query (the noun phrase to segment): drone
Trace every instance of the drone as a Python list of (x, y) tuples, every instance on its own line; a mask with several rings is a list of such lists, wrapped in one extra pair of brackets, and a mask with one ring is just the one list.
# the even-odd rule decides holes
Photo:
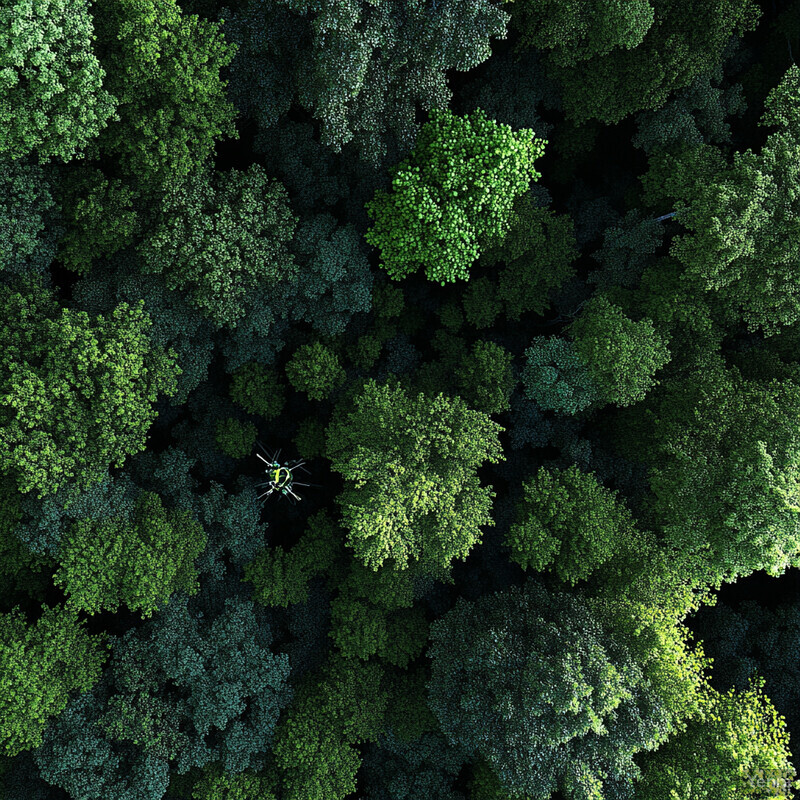
[(267, 465), (267, 474), (271, 479), (256, 485), (260, 487), (269, 487), (258, 498), (259, 500), (266, 499), (276, 492), (281, 496), (288, 498), (294, 504), (302, 498), (292, 490), (294, 486), (319, 486), (315, 484), (295, 482), (293, 470), (302, 470), (310, 475), (310, 472), (303, 466), (306, 462), (300, 459), (281, 464), (278, 459), (282, 450), (279, 449), (271, 455), (259, 441), (259, 446), (268, 458), (264, 458), (260, 453), (256, 454), (258, 458)]

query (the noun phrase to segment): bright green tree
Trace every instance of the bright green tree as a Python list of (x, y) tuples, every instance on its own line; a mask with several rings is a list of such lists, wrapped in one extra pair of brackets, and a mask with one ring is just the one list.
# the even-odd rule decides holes
[(296, 390), (305, 392), (311, 400), (325, 400), (333, 390), (343, 383), (345, 379), (345, 372), (336, 353), (318, 341), (309, 344), (303, 345), (294, 352), (286, 365), (286, 374), (291, 384)]
[(534, 168), (534, 161), (542, 155), (547, 141), (536, 138), (534, 131), (525, 129), (515, 132), (508, 126), (491, 121), (480, 108), (462, 118), (447, 110), (434, 110), (419, 135), (412, 155), (394, 168), (391, 191), (378, 190), (366, 207), (374, 224), (366, 234), (366, 241), (380, 249), (382, 263), (392, 279), (398, 280), (423, 268), (428, 279), (443, 284), (468, 279), (469, 268), (485, 248), (501, 241), (509, 229), (515, 196), (525, 193), (532, 181), (542, 176)]
[(636, 322), (627, 317), (622, 309), (601, 295), (586, 302), (579, 317), (569, 326), (568, 332), (574, 342), (575, 352), (584, 364), (603, 401), (621, 406), (630, 405), (641, 400), (656, 383), (653, 375), (669, 361), (670, 353), (663, 338), (655, 329), (651, 320), (646, 318)]
[(743, 319), (750, 330), (762, 329), (766, 335), (775, 334), (782, 327), (800, 321), (800, 283), (794, 266), (800, 256), (800, 201), (795, 190), (800, 177), (800, 69), (793, 64), (777, 86), (768, 94), (760, 124), (780, 129), (768, 136), (759, 156), (750, 151), (734, 153), (734, 164), (710, 181), (696, 184), (696, 192), (688, 203), (679, 203), (676, 218), (693, 233), (676, 238), (669, 252), (684, 264), (688, 273), (699, 278), (705, 289), (716, 291), (722, 303)]
[(586, 578), (636, 538), (636, 525), (631, 513), (617, 494), (600, 484), (594, 474), (583, 472), (573, 465), (565, 470), (555, 470), (542, 467), (532, 479), (523, 484), (524, 500), (518, 504), (516, 520), (510, 527), (505, 544), (511, 548), (511, 559), (526, 569), (551, 570), (562, 580), (572, 585)]
[(451, 398), (441, 394), (432, 398), (420, 392), (414, 399), (397, 383), (378, 384), (371, 379), (346, 407), (337, 410), (327, 432), (326, 454), (332, 463), (332, 468), (344, 476), (347, 485), (338, 500), (348, 532), (347, 543), (364, 564), (376, 569), (389, 558), (401, 569), (413, 558), (435, 569), (446, 569), (454, 558), (464, 558), (480, 539), (480, 526), (492, 524), (490, 513), (492, 490), (481, 485), (476, 470), (485, 461), (496, 463), (502, 456), (498, 433), (504, 429), (492, 421), (486, 413), (471, 410), (460, 397)]
[(119, 121), (109, 125), (99, 137), (95, 151), (112, 158), (127, 177), (134, 180), (143, 191), (161, 191), (181, 181), (199, 169), (213, 153), (215, 141), (223, 136), (235, 136), (235, 107), (228, 101), (220, 71), (231, 64), (236, 48), (225, 41), (220, 24), (184, 13), (174, 0), (95, 0), (94, 7), (100, 61), (107, 73), (106, 87), (119, 101)]
[(0, 616), (0, 738), (5, 754), (12, 756), (40, 745), (44, 731), (50, 718), (61, 713), (66, 708), (71, 691), (87, 692), (99, 679), (105, 656), (101, 643), (104, 637), (88, 635), (75, 610), (47, 607), (32, 626), (18, 608)]
[(193, 304), (219, 327), (227, 325), (233, 328), (251, 307), (254, 290), (273, 285), (296, 274), (297, 267), (287, 247), (298, 222), (290, 210), (286, 191), (280, 183), (268, 177), (261, 165), (252, 165), (247, 171), (211, 172), (206, 170), (194, 175), (165, 196), (152, 233), (140, 246), (143, 272), (153, 273), (164, 272), (169, 289), (187, 289)]
[(789, 737), (783, 718), (778, 715), (771, 701), (763, 692), (763, 680), (757, 680), (743, 692), (730, 691), (723, 695), (710, 688), (696, 717), (690, 721), (685, 731), (677, 734), (655, 752), (642, 755), (640, 760), (644, 777), (636, 787), (636, 800), (740, 800), (747, 797), (756, 800), (791, 800), (800, 786), (791, 758)]
[(135, 309), (122, 302), (110, 313), (91, 321), (87, 313), (59, 307), (52, 291), (47, 289), (33, 276), (15, 287), (0, 284), (0, 341), (4, 342), (0, 360), (0, 471), (13, 473), (21, 492), (37, 491), (39, 497), (56, 492), (64, 484), (73, 483), (84, 486), (101, 479), (110, 465), (121, 466), (128, 455), (144, 450), (147, 431), (158, 413), (152, 407), (160, 393), (174, 394), (178, 369), (172, 352), (153, 345), (149, 335), (151, 324), (141, 301)]
[(105, 72), (98, 61), (93, 46), (94, 28), (88, 0), (6, 0), (0, 7), (0, 152), (16, 159), (35, 151), (41, 163), (57, 156), (66, 161), (80, 154), (113, 117), (118, 100), (109, 93)]
[(182, 590), (190, 594), (197, 593), (199, 586), (195, 561), (206, 545), (206, 535), (190, 512), (165, 509), (158, 494), (143, 491), (139, 496), (130, 519), (120, 516), (96, 520), (87, 519), (75, 521), (61, 543), (58, 555), (60, 566), (54, 576), (54, 582), (65, 590), (69, 605), (91, 614), (106, 610), (116, 612), (122, 604), (146, 618), (165, 605), (175, 591)]

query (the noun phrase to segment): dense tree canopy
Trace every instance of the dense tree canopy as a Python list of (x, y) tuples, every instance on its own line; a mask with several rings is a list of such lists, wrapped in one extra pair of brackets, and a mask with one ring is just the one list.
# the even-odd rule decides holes
[(800, 0), (0, 0), (0, 800), (576, 800), (732, 800), (800, 797), (792, 749), (800, 738), (800, 292), (797, 278)]
[(334, 468), (348, 480), (348, 485), (338, 499), (349, 532), (348, 543), (360, 561), (376, 569), (388, 559), (402, 569), (412, 558), (438, 569), (446, 568), (454, 558), (464, 558), (480, 538), (480, 526), (490, 524), (491, 487), (481, 486), (475, 470), (485, 461), (497, 461), (501, 456), (498, 434), (502, 429), (485, 414), (468, 408), (462, 399), (441, 395), (431, 398), (422, 393), (410, 398), (401, 386), (369, 381), (353, 400), (354, 410), (338, 412), (327, 431), (326, 454)]

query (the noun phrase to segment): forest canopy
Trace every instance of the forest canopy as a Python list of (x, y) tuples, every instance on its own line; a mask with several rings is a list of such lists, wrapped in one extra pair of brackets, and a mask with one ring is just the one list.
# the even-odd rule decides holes
[(800, 254), (800, 0), (9, 0), (0, 0), (0, 800), (789, 800), (800, 797), (795, 761), (800, 739)]

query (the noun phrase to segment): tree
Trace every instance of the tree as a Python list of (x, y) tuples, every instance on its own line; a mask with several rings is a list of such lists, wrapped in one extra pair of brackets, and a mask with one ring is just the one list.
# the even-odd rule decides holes
[(168, 601), (171, 595), (179, 589), (193, 595), (199, 588), (194, 561), (206, 545), (205, 533), (189, 512), (165, 509), (159, 496), (152, 492), (142, 492), (137, 499), (132, 517), (120, 516), (99, 520), (86, 519), (75, 522), (61, 543), (58, 557), (60, 564), (53, 581), (63, 588), (68, 597), (68, 605), (92, 614), (105, 610), (116, 612), (122, 604), (148, 618)]
[(576, 414), (589, 408), (600, 399), (599, 391), (591, 376), (585, 363), (577, 354), (575, 345), (570, 341), (557, 337), (548, 337), (538, 336), (533, 339), (530, 347), (525, 350), (526, 362), (521, 375), (525, 395), (529, 400), (534, 400), (544, 409), (553, 410), (561, 414)]
[(641, 758), (643, 777), (636, 789), (636, 800), (661, 800), (665, 798), (685, 800), (736, 800), (742, 797), (791, 799), (794, 795), (792, 790), (800, 788), (800, 781), (795, 781), (796, 771), (790, 761), (789, 737), (782, 717), (778, 716), (769, 698), (763, 694), (763, 681), (757, 680), (743, 692), (730, 691), (724, 695), (710, 689), (697, 716), (689, 722), (686, 730), (674, 736), (654, 753), (643, 754)]
[(366, 234), (366, 241), (381, 250), (381, 262), (392, 279), (399, 280), (423, 267), (428, 278), (441, 284), (468, 279), (468, 269), (486, 247), (501, 241), (509, 229), (514, 198), (527, 190), (531, 181), (541, 177), (532, 164), (543, 154), (546, 141), (537, 139), (533, 131), (524, 130), (514, 133), (508, 125), (498, 125), (480, 109), (462, 118), (449, 111), (434, 110), (420, 133), (411, 156), (393, 168), (391, 191), (378, 190), (366, 207), (373, 225)]
[[(660, 675), (675, 659), (674, 642), (659, 641), (659, 626), (631, 608), (620, 607), (605, 615), (577, 596), (549, 592), (533, 580), (516, 587), (468, 602), (463, 599), (431, 626), (429, 703), (447, 738), (487, 760), (507, 790), (546, 800), (557, 789), (568, 798), (600, 798), (630, 789), (639, 772), (632, 758), (636, 752), (658, 747), (686, 709), (669, 705), (663, 693), (675, 676)], [(684, 679), (670, 689), (682, 693), (683, 703), (692, 708), (691, 693), (699, 681), (697, 662), (686, 667)]]
[(142, 271), (149, 273), (164, 272), (169, 289), (185, 288), (189, 291), (192, 303), (218, 327), (235, 326), (253, 304), (252, 291), (260, 287), (269, 288), (283, 279), (294, 277), (297, 267), (287, 248), (298, 222), (288, 206), (288, 198), (282, 185), (267, 176), (262, 167), (254, 164), (245, 172), (203, 172), (196, 174), (165, 196), (152, 233), (139, 247), (142, 258)]
[[(688, 86), (697, 76), (708, 72), (717, 65), (730, 38), (755, 29), (760, 15), (757, 5), (750, 0), (727, 0), (712, 7), (700, 0), (654, 0), (650, 3), (608, 3), (579, 1), (559, 5), (566, 15), (584, 12), (583, 19), (578, 15), (576, 27), (557, 27), (558, 16), (543, 17), (538, 14), (530, 20), (544, 27), (530, 31), (535, 35), (549, 35), (555, 48), (548, 54), (548, 74), (562, 85), (564, 110), (569, 121), (577, 125), (593, 118), (607, 124), (616, 124), (630, 114), (646, 109), (655, 110), (662, 106), (672, 92)], [(576, 51), (584, 58), (574, 65), (567, 63), (573, 58), (570, 37), (585, 36)], [(554, 4), (534, 1), (537, 9), (548, 9)], [(648, 11), (645, 5), (652, 5), (652, 24), (647, 26)], [(530, 9), (533, 2), (518, 5), (520, 10)]]
[(374, 741), (381, 731), (387, 704), (387, 695), (381, 684), (382, 670), (375, 662), (365, 663), (331, 656), (317, 675), (311, 674), (303, 681), (277, 730), (274, 751), (276, 763), (281, 772), (282, 796), (287, 800), (342, 800), (357, 787), (355, 777), (362, 760), (354, 745), (366, 741)]
[(575, 240), (573, 220), (567, 215), (558, 215), (548, 209), (537, 206), (533, 195), (529, 192), (518, 197), (515, 203), (509, 230), (500, 244), (488, 247), (481, 255), (481, 263), (489, 267), (504, 263), (498, 274), (497, 293), (508, 319), (517, 323), (523, 314), (530, 312), (542, 316), (550, 305), (549, 295), (576, 274), (573, 264), (579, 255)]
[(456, 371), (456, 379), (459, 385), (459, 393), (471, 407), (488, 414), (498, 414), (510, 409), (509, 399), (517, 383), (512, 366), (514, 355), (495, 342), (480, 340), (474, 343), (472, 351)]
[(220, 71), (229, 65), (236, 49), (225, 41), (219, 23), (201, 19), (195, 15), (184, 15), (175, 0), (96, 0), (94, 15), (97, 27), (97, 54), (108, 75), (106, 86), (119, 102), (118, 121), (109, 125), (98, 138), (91, 154), (113, 158), (124, 175), (135, 182), (138, 190), (146, 194), (163, 192), (199, 170), (213, 152), (215, 141), (223, 136), (235, 136), (235, 108), (227, 99)]
[(102, 648), (103, 636), (89, 636), (78, 617), (77, 612), (71, 609), (45, 607), (35, 624), (31, 625), (17, 608), (0, 616), (0, 712), (0, 738), (5, 753), (12, 756), (40, 745), (49, 720), (66, 709), (71, 691), (87, 692), (99, 679), (106, 656)]
[(322, 336), (336, 336), (343, 333), (355, 313), (370, 311), (373, 277), (360, 235), (354, 225), (338, 225), (332, 214), (317, 214), (300, 222), (290, 248), (298, 261), (299, 268), (293, 283), (293, 293), (290, 299), (292, 318), (309, 323)]
[(41, 164), (56, 156), (67, 161), (81, 154), (86, 147), (115, 116), (118, 99), (107, 91), (106, 74), (93, 51), (94, 27), (87, 0), (7, 0), (0, 9), (0, 122), (0, 153), (16, 160), (35, 152)]
[(640, 45), (656, 18), (650, 0), (634, 0), (630, 3), (619, 0), (569, 0), (563, 3), (552, 0), (519, 0), (512, 8), (512, 22), (520, 32), (519, 46), (549, 50), (549, 57), (552, 63), (570, 67), (596, 56), (605, 55), (618, 48), (629, 50)]
[(376, 569), (390, 558), (398, 568), (405, 568), (412, 558), (434, 569), (446, 569), (454, 558), (464, 558), (480, 537), (480, 526), (490, 524), (491, 488), (481, 486), (475, 470), (486, 460), (494, 463), (503, 458), (498, 435), (503, 429), (482, 412), (469, 409), (461, 398), (442, 395), (409, 397), (401, 386), (369, 380), (352, 401), (353, 411), (338, 408), (326, 432), (326, 454), (335, 470), (349, 483), (337, 499), (348, 532), (347, 543), (364, 564)]
[[(416, 107), (426, 110), (446, 108), (451, 98), (446, 79), (448, 70), (470, 70), (491, 56), (490, 40), (504, 37), (509, 15), (490, 0), (441, 0), (435, 5), (409, 4), (395, 0), (375, 4), (366, 0), (328, 0), (313, 4), (303, 0), (282, 0), (277, 4), (251, 3), (238, 16), (235, 41), (241, 41), (247, 57), (233, 64), (241, 74), (234, 77), (235, 100), (244, 99), (243, 111), (255, 115), (262, 126), (274, 125), (288, 109), (295, 90), (300, 104), (320, 123), (322, 143), (338, 153), (350, 141), (364, 161), (379, 165), (396, 141), (401, 151), (411, 149), (417, 134)], [(252, 31), (269, 31), (269, 35), (255, 35)]]
[(285, 404), (285, 386), (281, 381), (276, 370), (266, 368), (256, 362), (249, 362), (236, 369), (232, 376), (230, 388), (230, 397), (249, 414), (256, 414), (270, 420), (280, 415)]
[(798, 257), (797, 238), (800, 209), (794, 190), (800, 171), (797, 104), (800, 100), (800, 69), (793, 64), (777, 86), (768, 94), (760, 124), (764, 126), (778, 126), (779, 130), (769, 136), (758, 157), (750, 150), (734, 153), (734, 164), (710, 182), (698, 185), (696, 194), (688, 204), (680, 204), (675, 218), (693, 232), (675, 239), (669, 252), (684, 264), (688, 273), (699, 278), (705, 289), (716, 291), (721, 302), (744, 320), (750, 330), (762, 329), (766, 335), (774, 335), (782, 327), (800, 320), (800, 289), (791, 267)]
[(119, 179), (109, 179), (101, 170), (82, 164), (73, 163), (59, 171), (56, 187), (59, 204), (65, 222), (66, 230), (59, 244), (58, 257), (67, 269), (85, 275), (91, 268), (94, 261), (104, 257), (109, 257), (132, 244), (141, 227), (139, 213), (134, 208), (135, 193), (126, 182)]
[(20, 275), (30, 270), (45, 271), (55, 257), (58, 241), (65, 229), (58, 223), (57, 203), (53, 197), (53, 187), (44, 170), (26, 159), (14, 160), (3, 157), (0, 161), (0, 275), (4, 271)]
[(579, 317), (566, 329), (574, 342), (574, 351), (585, 365), (602, 401), (622, 406), (630, 405), (643, 399), (646, 393), (658, 382), (652, 376), (670, 360), (670, 352), (663, 337), (656, 331), (651, 320), (646, 318), (636, 322), (627, 317), (621, 308), (601, 295), (586, 301)]
[(599, 482), (593, 473), (583, 473), (573, 465), (565, 470), (553, 470), (541, 467), (535, 477), (523, 484), (524, 500), (517, 505), (516, 521), (511, 525), (505, 543), (512, 548), (511, 558), (524, 569), (531, 568), (541, 571), (549, 568), (563, 581), (572, 585), (588, 577), (636, 537), (635, 521), (624, 502)]
[(307, 601), (310, 580), (330, 569), (339, 553), (340, 547), (338, 541), (340, 531), (324, 509), (309, 517), (306, 530), (297, 543), (288, 551), (279, 546), (263, 549), (255, 559), (244, 567), (244, 580), (253, 583), (253, 599), (266, 606), (286, 606)]
[(625, 453), (636, 454), (650, 467), (651, 498), (647, 504), (649, 514), (675, 553), (685, 555), (697, 580), (729, 580), (762, 569), (777, 576), (800, 559), (799, 501), (797, 476), (800, 471), (800, 452), (795, 421), (800, 407), (800, 387), (789, 380), (745, 380), (736, 367), (728, 369), (717, 359), (708, 359), (700, 371), (670, 381), (654, 400), (622, 422), (627, 431), (619, 439)]
[(175, 393), (177, 368), (173, 354), (154, 345), (149, 336), (150, 321), (143, 309), (143, 302), (132, 308), (126, 303), (119, 304), (107, 317), (99, 316), (93, 325), (87, 313), (59, 307), (52, 291), (44, 288), (39, 280), (33, 277), (15, 286), (0, 285), (0, 338), (4, 343), (0, 372), (0, 470), (13, 473), (21, 492), (36, 490), (40, 498), (68, 483), (85, 486), (101, 478), (110, 465), (122, 466), (126, 456), (144, 449), (147, 430), (157, 415), (152, 406), (159, 393)]
[(280, 712), (292, 696), (287, 684), (289, 669), (287, 657), (270, 652), (271, 628), (258, 618), (251, 603), (238, 598), (227, 598), (222, 614), (211, 618), (189, 611), (186, 599), (178, 595), (152, 620), (142, 628), (125, 634), (115, 645), (110, 666), (114, 690), (99, 724), (111, 740), (135, 744), (161, 760), (174, 761), (179, 773), (220, 759), (225, 771), (233, 774), (262, 766), (262, 755), (268, 750)]
[(317, 340), (312, 343), (303, 345), (294, 352), (286, 365), (286, 374), (291, 384), (296, 390), (305, 392), (311, 400), (325, 400), (333, 390), (342, 384), (346, 377), (337, 354)]

